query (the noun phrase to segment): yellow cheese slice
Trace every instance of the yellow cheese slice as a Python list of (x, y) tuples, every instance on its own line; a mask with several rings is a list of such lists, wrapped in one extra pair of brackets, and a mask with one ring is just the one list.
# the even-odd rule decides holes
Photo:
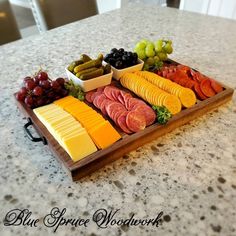
[(97, 151), (97, 149), (93, 142), (87, 133), (84, 131), (73, 137), (68, 138), (66, 139), (62, 139), (63, 145), (66, 150), (72, 159), (73, 161), (77, 161)]

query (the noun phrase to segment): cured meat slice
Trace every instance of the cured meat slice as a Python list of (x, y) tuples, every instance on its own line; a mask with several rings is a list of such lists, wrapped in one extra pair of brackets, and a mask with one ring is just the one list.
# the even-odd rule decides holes
[(197, 82), (194, 86), (194, 91), (195, 91), (197, 96), (200, 100), (204, 100), (208, 98), (202, 93), (202, 92), (199, 84)]
[(120, 94), (120, 90), (115, 88), (112, 88), (111, 90), (111, 94), (115, 101), (119, 101), (118, 98), (118, 97)]
[(105, 108), (106, 104), (110, 103), (111, 101), (110, 100), (106, 98), (106, 99), (103, 100), (100, 105), (100, 109), (104, 115), (107, 115), (106, 109)]
[(98, 103), (99, 100), (101, 96), (104, 96), (106, 99), (105, 95), (101, 94), (98, 95), (94, 98), (93, 103), (96, 107), (100, 109), (100, 107)]
[(104, 86), (97, 88), (97, 92), (103, 92), (105, 88)]
[(125, 112), (123, 112), (117, 119), (117, 124), (124, 132), (128, 134), (132, 133), (132, 132), (128, 127), (126, 123), (126, 119), (127, 115), (129, 112), (127, 111)]
[(113, 119), (114, 122), (116, 119), (116, 117), (117, 113), (124, 112), (122, 111), (127, 111), (125, 107), (121, 104), (119, 102), (119, 105), (114, 105), (114, 104), (110, 107), (113, 107), (110, 109), (112, 109), (109, 116)]
[(104, 100), (107, 99), (105, 95), (103, 94), (97, 96), (97, 101), (96, 98), (95, 98), (94, 102), (96, 100), (97, 103), (97, 107), (101, 109), (101, 105)]
[(146, 122), (146, 126), (148, 126), (154, 123), (156, 119), (157, 115), (156, 117), (156, 114), (152, 108), (146, 105), (137, 105), (133, 110), (138, 112), (143, 115), (144, 115)]
[(91, 96), (95, 93), (94, 89), (93, 91), (90, 91), (86, 93), (85, 98), (89, 103), (92, 103), (93, 102), (91, 98)]
[(124, 99), (122, 95), (120, 93), (117, 98), (118, 98), (118, 101), (124, 105), (125, 105)]
[(126, 117), (126, 122), (127, 126), (131, 131), (136, 132), (140, 131), (144, 129), (145, 129), (146, 125), (146, 120), (144, 115), (140, 114), (140, 112), (136, 111), (129, 111)]
[(212, 87), (211, 86), (211, 81), (209, 79), (205, 79), (201, 81), (200, 86), (202, 92), (205, 96), (210, 97), (214, 96), (216, 94)]
[(112, 91), (115, 90), (119, 90), (113, 86), (107, 86), (103, 89), (105, 90), (103, 91), (107, 98), (109, 98), (111, 100), (116, 101), (117, 100), (114, 96), (113, 98)]
[(145, 102), (141, 101), (140, 99), (134, 98), (129, 98), (127, 101), (127, 107), (125, 107), (129, 110), (133, 110), (132, 109), (134, 106), (140, 104), (138, 105), (143, 105), (147, 106)]
[(103, 93), (101, 91), (97, 91), (91, 95), (91, 101), (93, 102), (96, 96), (97, 96)]
[(105, 104), (105, 108), (107, 113), (112, 119), (112, 116), (113, 118), (112, 113), (119, 111), (119, 110), (123, 110), (124, 108), (124, 106), (118, 102), (111, 101), (110, 103)]
[(218, 93), (224, 90), (223, 89), (223, 88), (219, 83), (212, 79), (210, 79), (211, 83), (211, 86), (216, 93)]

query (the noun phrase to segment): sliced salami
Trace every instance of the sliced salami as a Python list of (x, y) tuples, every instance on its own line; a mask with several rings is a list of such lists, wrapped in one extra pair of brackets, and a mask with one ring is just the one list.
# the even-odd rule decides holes
[(120, 128), (126, 133), (131, 134), (132, 132), (128, 127), (126, 123), (126, 119), (127, 115), (129, 112), (127, 111), (125, 112), (123, 112), (117, 119), (117, 123)]
[(145, 129), (146, 125), (146, 120), (144, 115), (140, 114), (140, 112), (136, 111), (131, 110), (133, 111), (129, 111), (126, 117), (126, 122), (128, 129), (129, 129), (134, 132), (137, 132), (142, 130)]
[(124, 99), (122, 95), (120, 93), (118, 96), (118, 101), (124, 105), (125, 105)]
[(101, 103), (100, 107), (101, 111), (104, 115), (107, 115), (106, 109), (105, 108), (106, 104), (110, 103), (110, 100), (106, 98), (107, 99), (104, 99)]
[(97, 92), (103, 92), (105, 88), (104, 86), (97, 88)]
[(91, 95), (91, 101), (93, 102), (96, 96), (97, 96), (103, 93), (101, 91), (97, 91)]
[(101, 108), (101, 103), (106, 99), (107, 99), (105, 95), (103, 94), (99, 95), (97, 97), (97, 106), (100, 110)]
[(107, 98), (109, 98), (111, 100), (115, 101), (117, 100), (113, 97), (112, 92), (114, 88), (117, 89), (115, 87), (111, 86), (106, 86), (104, 90), (105, 91), (103, 91)]
[(146, 122), (146, 126), (148, 126), (154, 123), (157, 117), (156, 114), (152, 108), (146, 105), (138, 105), (140, 106), (136, 106), (133, 110), (138, 112), (143, 115), (144, 115)]
[(127, 102), (127, 107), (125, 107), (129, 110), (132, 110), (133, 107), (138, 104), (147, 106), (145, 102), (141, 101), (140, 99), (134, 98), (130, 98)]
[(92, 103), (93, 102), (91, 98), (91, 96), (95, 93), (94, 89), (93, 91), (90, 91), (86, 93), (85, 98), (89, 103)]
[(108, 115), (112, 118), (112, 114), (111, 116), (112, 112), (113, 112), (119, 109), (120, 106), (121, 108), (121, 105), (123, 110), (123, 106), (123, 105), (118, 102), (113, 101), (109, 101), (111, 102), (105, 104), (105, 108)]

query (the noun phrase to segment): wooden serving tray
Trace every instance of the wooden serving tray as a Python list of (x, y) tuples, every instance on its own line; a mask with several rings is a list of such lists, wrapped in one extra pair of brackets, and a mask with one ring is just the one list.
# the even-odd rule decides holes
[[(114, 161), (129, 152), (161, 136), (186, 123), (231, 100), (234, 90), (220, 83), (224, 88), (224, 90), (214, 96), (203, 101), (198, 101), (193, 107), (186, 109), (175, 115), (164, 126), (156, 123), (146, 128), (142, 131), (129, 135), (122, 133), (122, 138), (111, 146), (103, 150), (100, 150), (88, 156), (77, 162), (73, 162), (67, 152), (63, 149), (37, 117), (32, 110), (22, 103), (17, 101), (17, 105), (20, 110), (29, 121), (24, 127), (32, 141), (43, 141), (43, 143), (48, 145), (50, 149), (57, 159), (61, 162), (63, 166), (72, 178), (74, 182), (85, 176)], [(33, 124), (33, 126), (41, 138), (33, 138), (27, 127)]]

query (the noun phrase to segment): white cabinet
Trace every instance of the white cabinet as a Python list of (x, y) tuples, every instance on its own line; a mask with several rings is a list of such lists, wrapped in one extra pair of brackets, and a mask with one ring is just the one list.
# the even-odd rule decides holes
[(236, 19), (236, 0), (181, 0), (180, 5), (180, 9), (185, 10), (201, 13), (206, 14), (223, 17), (232, 19)]
[(98, 10), (100, 14), (101, 14), (108, 11), (115, 10), (115, 9), (120, 8), (121, 4), (121, 0), (97, 0)]

